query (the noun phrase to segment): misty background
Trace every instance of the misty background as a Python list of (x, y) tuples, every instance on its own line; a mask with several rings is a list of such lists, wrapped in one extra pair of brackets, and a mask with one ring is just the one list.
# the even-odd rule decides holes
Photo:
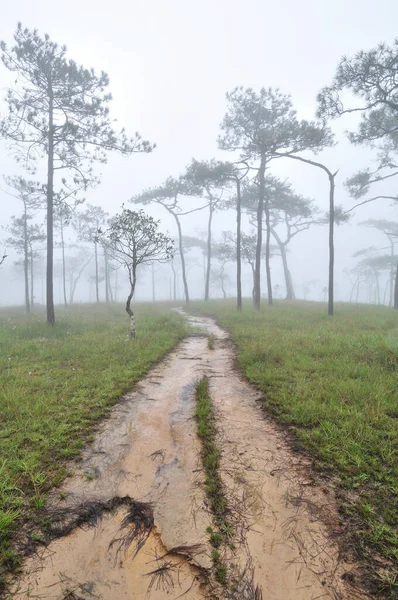
[[(8, 4), (0, 23), (0, 38), (10, 44), (18, 21), (30, 29), (37, 28), (40, 35), (48, 33), (52, 40), (68, 46), (68, 56), (84, 66), (109, 73), (112, 116), (130, 133), (136, 131), (158, 146), (151, 154), (135, 154), (127, 159), (111, 153), (106, 165), (95, 164), (95, 172), (102, 175), (101, 184), (83, 194), (87, 203), (102, 207), (110, 216), (119, 211), (122, 204), (145, 189), (159, 185), (169, 176), (178, 177), (193, 158), (232, 160), (232, 155), (217, 149), (220, 122), (226, 111), (226, 93), (239, 85), (258, 91), (261, 87), (279, 88), (284, 94), (290, 94), (299, 118), (314, 119), (316, 96), (322, 86), (330, 84), (340, 57), (372, 48), (383, 41), (391, 45), (396, 35), (398, 5), (392, 1), (336, 0), (332, 3), (313, 0), (279, 2), (220, 0), (194, 2), (187, 0), (78, 1), (56, 6), (48, 0), (16, 1)], [(356, 210), (349, 224), (336, 227), (335, 237), (336, 259), (336, 300), (349, 300), (352, 289), (349, 272), (359, 260), (352, 255), (367, 246), (385, 250), (389, 244), (383, 234), (358, 224), (369, 219), (394, 219), (396, 208), (381, 200)], [(297, 297), (324, 301), (327, 282), (328, 248), (327, 226), (317, 226), (299, 235), (291, 242), (288, 258)], [(369, 149), (349, 144), (344, 131), (355, 127), (356, 116), (350, 115), (330, 124), (336, 136), (337, 145), (322, 152), (320, 158), (333, 172), (338, 169), (336, 199), (346, 210), (355, 204), (343, 185), (346, 179), (369, 164), (374, 155)], [(11, 216), (21, 214), (21, 203), (5, 193), (7, 185), (0, 179), (0, 250), (5, 249), (8, 257), (0, 270), (0, 305), (23, 304), (23, 268), (14, 263), (22, 258), (3, 242), (10, 234), (3, 229), (9, 224)], [(312, 199), (324, 213), (328, 208), (328, 179), (320, 170), (287, 159), (271, 162), (269, 173), (291, 182), (296, 192)], [(173, 297), (173, 274), (170, 264), (157, 266), (142, 273), (136, 292), (136, 300), (153, 300), (155, 279), (155, 300), (165, 300)], [(192, 298), (202, 298), (204, 293), (203, 255), (198, 248), (187, 254), (188, 281)], [(45, 182), (45, 170), (40, 169), (31, 177), (16, 163), (5, 142), (0, 140), (0, 176), (18, 175)], [(203, 237), (207, 226), (207, 210), (181, 218), (184, 236)], [(92, 259), (76, 286), (74, 301), (95, 301)], [(36, 245), (43, 257), (35, 266), (35, 302), (45, 303), (45, 244)], [(223, 231), (235, 229), (235, 214), (233, 210), (215, 213), (212, 238), (217, 242)], [(160, 207), (153, 203), (143, 210), (161, 220), (161, 229), (176, 237), (175, 221)], [(284, 277), (280, 258), (275, 256), (271, 263), (275, 297), (284, 298)], [(124, 272), (111, 270), (113, 299), (125, 300)], [(3, 98), (16, 75), (0, 67), (0, 114), (6, 113)], [(60, 250), (55, 249), (55, 300), (62, 303), (62, 283), (59, 270)], [(229, 296), (235, 295), (235, 265), (230, 263), (226, 268), (225, 288)], [(252, 282), (250, 266), (243, 266), (243, 291), (245, 296), (251, 296)], [(364, 285), (359, 296), (360, 301), (377, 301)], [(211, 297), (223, 297), (215, 276), (211, 288)], [(80, 247), (88, 259), (93, 252), (92, 245), (81, 242)], [(200, 205), (200, 201), (187, 197), (183, 209)], [(383, 182), (383, 193), (395, 193), (393, 185)], [(182, 282), (177, 276), (177, 296), (183, 298)], [(44, 223), (44, 209), (37, 213), (34, 221)], [(66, 241), (76, 239), (70, 227), (66, 232)], [(381, 281), (381, 295), (383, 300), (387, 274)], [(248, 233), (251, 228), (245, 216), (243, 228)], [(265, 272), (263, 268), (261, 289), (265, 292)], [(100, 283), (101, 299), (105, 299), (104, 283)]]

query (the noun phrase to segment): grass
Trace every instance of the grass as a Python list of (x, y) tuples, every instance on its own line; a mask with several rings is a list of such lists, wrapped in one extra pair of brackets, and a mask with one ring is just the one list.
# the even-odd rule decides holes
[(57, 311), (58, 321), (53, 329), (46, 324), (43, 313), (26, 316), (19, 309), (0, 309), (0, 403), (1, 417), (0, 440), (0, 585), (2, 573), (18, 564), (19, 557), (12, 551), (12, 540), (22, 520), (30, 519), (45, 506), (47, 490), (59, 485), (67, 473), (67, 461), (77, 457), (83, 445), (91, 439), (98, 420), (108, 415), (113, 404), (141, 378), (151, 365), (167, 353), (186, 332), (186, 325), (176, 313), (170, 313), (166, 305), (137, 305), (137, 339), (133, 342), (128, 339), (128, 319), (121, 305), (81, 305)]
[(208, 337), (208, 348), (209, 350), (213, 350), (214, 348), (214, 343), (215, 337), (213, 333), (210, 333)]
[(315, 465), (321, 472), (334, 477), (339, 484), (341, 509), (349, 521), (349, 533), (359, 558), (368, 562), (370, 574), (376, 586), (373, 591), (395, 599), (398, 586), (398, 312), (382, 307), (337, 305), (334, 318), (327, 317), (324, 305), (313, 303), (280, 303), (272, 307), (264, 306), (260, 312), (254, 311), (248, 303), (241, 313), (237, 313), (233, 302), (214, 302), (194, 304), (197, 310), (213, 316), (229, 330), (237, 348), (238, 364), (249, 380), (262, 391), (264, 408), (290, 428), (298, 447), (307, 451), (314, 457)]
[(212, 556), (215, 578), (220, 584), (225, 586), (227, 582), (227, 569), (220, 552), (220, 547), (227, 542), (227, 533), (230, 529), (227, 517), (228, 512), (226, 499), (220, 473), (220, 452), (216, 440), (217, 432), (214, 413), (210, 395), (208, 378), (205, 376), (196, 383), (196, 416), (198, 427), (198, 435), (202, 443), (202, 462), (205, 473), (205, 487), (217, 532), (212, 527), (208, 527), (207, 532), (213, 547)]

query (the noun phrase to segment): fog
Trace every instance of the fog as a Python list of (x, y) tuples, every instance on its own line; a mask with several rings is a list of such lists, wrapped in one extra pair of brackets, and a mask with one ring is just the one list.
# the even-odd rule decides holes
[[(227, 108), (226, 94), (236, 86), (276, 88), (290, 95), (300, 118), (314, 119), (317, 92), (332, 79), (341, 56), (369, 49), (383, 41), (391, 45), (396, 35), (398, 5), (390, 0), (382, 0), (376, 5), (368, 0), (324, 2), (312, 0), (276, 2), (223, 0), (195, 2), (180, 0), (84, 1), (72, 0), (56, 11), (50, 0), (27, 1), (17, 0), (4, 9), (0, 25), (0, 38), (10, 45), (18, 21), (68, 47), (68, 56), (83, 66), (110, 74), (111, 111), (119, 126), (156, 144), (155, 150), (149, 154), (133, 154), (129, 159), (110, 153), (107, 164), (94, 164), (95, 173), (101, 176), (101, 182), (84, 193), (85, 202), (76, 209), (82, 214), (88, 205), (99, 206), (111, 217), (124, 205), (135, 208), (127, 202), (146, 189), (161, 185), (168, 177), (179, 177), (192, 160), (236, 160), (239, 155), (217, 149), (220, 125)], [(355, 209), (349, 223), (336, 227), (335, 300), (389, 303), (389, 270), (380, 273), (378, 295), (374, 277), (363, 278), (360, 288), (353, 287), (358, 276), (353, 270), (361, 257), (352, 256), (365, 248), (374, 247), (374, 254), (389, 254), (389, 242), (384, 234), (359, 224), (370, 219), (395, 219), (396, 207), (383, 200)], [(312, 226), (292, 240), (287, 257), (297, 298), (326, 301), (328, 257), (328, 229), (326, 224)], [(370, 165), (375, 152), (348, 142), (345, 131), (356, 127), (356, 114), (329, 123), (338, 142), (317, 157), (336, 172), (336, 202), (348, 211), (355, 203), (343, 183), (356, 172)], [(12, 215), (20, 217), (23, 205), (11, 195), (6, 183), (0, 180), (0, 247), (8, 256), (0, 268), (0, 305), (24, 304), (24, 283), (22, 259), (7, 242)], [(94, 244), (80, 239), (72, 225), (65, 225), (66, 283), (67, 301), (81, 302), (96, 301)], [(296, 193), (313, 200), (323, 214), (328, 210), (328, 179), (321, 170), (289, 160), (272, 161), (267, 172), (291, 183)], [(173, 264), (158, 264), (140, 271), (134, 300), (184, 299), (178, 251)], [(98, 247), (99, 298), (124, 301), (129, 289), (125, 271), (110, 261), (108, 293), (105, 282), (103, 251)], [(186, 251), (188, 285), (192, 298), (203, 298), (205, 282), (205, 254), (197, 247)], [(225, 264), (223, 283), (220, 276), (221, 262), (214, 256), (209, 297), (236, 296), (236, 266), (232, 260)], [(21, 175), (45, 184), (45, 161), (40, 162), (35, 176), (27, 174), (4, 139), (0, 140), (0, 176)], [(45, 303), (45, 241), (39, 240), (34, 244), (33, 279), (35, 304)], [(180, 218), (184, 236), (206, 239), (208, 211), (202, 210)], [(236, 217), (233, 209), (216, 211), (213, 221), (213, 242), (220, 242), (223, 232), (236, 230)], [(142, 208), (161, 222), (160, 228), (176, 239), (177, 232), (174, 220), (162, 207), (153, 203)], [(271, 259), (272, 283), (276, 299), (286, 295), (281, 257), (275, 254)], [(63, 303), (62, 256), (56, 232), (54, 293), (56, 303)], [(15, 74), (0, 66), (1, 114), (6, 114), (5, 92), (15, 84)], [(251, 297), (253, 284), (250, 264), (243, 264), (243, 296)], [(183, 211), (204, 205), (203, 199), (191, 196), (180, 199)], [(45, 224), (45, 209), (37, 209), (32, 223)], [(249, 215), (243, 214), (243, 232), (250, 233)], [(394, 183), (383, 183), (384, 194), (394, 193)], [(266, 294), (265, 271), (262, 267), (262, 293)]]

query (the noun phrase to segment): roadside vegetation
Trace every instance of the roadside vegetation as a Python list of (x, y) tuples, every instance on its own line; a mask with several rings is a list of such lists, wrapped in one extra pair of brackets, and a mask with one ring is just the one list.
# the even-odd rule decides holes
[(297, 448), (307, 450), (313, 457), (319, 473), (336, 478), (338, 483), (340, 507), (347, 520), (347, 534), (358, 557), (369, 564), (369, 574), (377, 585), (375, 592), (385, 592), (392, 598), (398, 589), (398, 510), (398, 314), (384, 307), (337, 305), (335, 319), (328, 318), (321, 304), (298, 302), (263, 308), (260, 312), (247, 305), (242, 312), (236, 312), (234, 302), (213, 301), (208, 303), (194, 303), (195, 309), (215, 317), (221, 325), (228, 329), (237, 348), (238, 364), (249, 380), (262, 391), (264, 408), (290, 429)]
[(18, 560), (11, 547), (12, 537), (20, 525), (22, 519), (31, 519), (46, 504), (46, 492), (53, 486), (59, 485), (67, 473), (68, 461), (78, 456), (83, 444), (90, 440), (98, 420), (106, 416), (122, 394), (131, 388), (153, 364), (165, 355), (187, 331), (184, 322), (177, 314), (159, 305), (137, 305), (136, 310), (139, 333), (134, 343), (129, 340), (123, 305), (88, 305), (74, 306), (63, 312), (59, 308), (59, 318), (55, 327), (51, 328), (46, 324), (44, 312), (24, 316), (22, 309), (0, 309), (0, 405), (2, 426), (0, 433), (0, 585), (1, 590), (1, 575), (7, 569), (17, 566)]
[(213, 561), (215, 578), (220, 584), (225, 586), (227, 582), (227, 568), (221, 554), (222, 546), (230, 542), (231, 532), (231, 527), (228, 521), (228, 516), (227, 500), (225, 494), (220, 472), (220, 451), (216, 438), (217, 434), (216, 421), (210, 395), (208, 378), (205, 376), (196, 383), (196, 416), (198, 427), (198, 435), (202, 443), (202, 461), (205, 473), (205, 487), (214, 521), (214, 527), (209, 527), (207, 531), (213, 548), (211, 556)]

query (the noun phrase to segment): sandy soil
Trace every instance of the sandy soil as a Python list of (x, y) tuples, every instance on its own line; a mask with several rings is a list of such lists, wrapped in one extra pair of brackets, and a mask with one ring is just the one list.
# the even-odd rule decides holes
[(76, 512), (89, 501), (106, 502), (116, 497), (129, 497), (152, 507), (154, 526), (137, 554), (137, 539), (126, 549), (116, 542), (134, 525), (121, 526), (127, 510), (122, 507), (104, 516), (95, 527), (76, 528), (68, 535), (54, 541), (35, 557), (25, 560), (22, 577), (12, 583), (11, 597), (20, 600), (31, 598), (68, 600), (89, 598), (142, 600), (223, 598), (256, 600), (259, 595), (231, 595), (216, 589), (212, 583), (210, 552), (206, 531), (212, 521), (203, 487), (203, 474), (194, 416), (194, 383), (205, 374), (209, 377), (211, 393), (216, 412), (222, 458), (222, 475), (234, 523), (235, 550), (224, 550), (230, 575), (241, 581), (249, 579), (262, 590), (263, 600), (355, 599), (355, 591), (347, 588), (341, 576), (352, 568), (341, 560), (335, 538), (339, 531), (333, 489), (316, 485), (310, 480), (310, 461), (290, 451), (286, 435), (265, 418), (258, 402), (258, 394), (233, 369), (234, 352), (226, 334), (210, 319), (189, 317), (191, 324), (216, 337), (214, 350), (207, 349), (207, 337), (189, 336), (163, 361), (152, 369), (132, 393), (128, 394), (99, 428), (94, 442), (84, 452), (82, 463), (50, 500), (50, 508)]

